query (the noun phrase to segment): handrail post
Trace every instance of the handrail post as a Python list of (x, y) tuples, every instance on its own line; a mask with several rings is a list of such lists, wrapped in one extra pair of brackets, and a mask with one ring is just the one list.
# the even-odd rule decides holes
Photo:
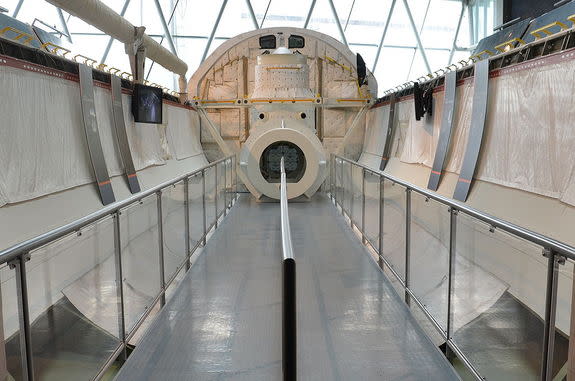
[(123, 276), (122, 255), (120, 221), (120, 216), (121, 212), (118, 211), (112, 215), (114, 227), (114, 249), (115, 259), (116, 281), (117, 304), (118, 308), (118, 317), (119, 337), (122, 343), (123, 348), (121, 356), (124, 361), (127, 357), (126, 329), (125, 326), (125, 303), (123, 289)]
[(405, 234), (405, 273), (404, 277), (405, 285), (405, 301), (409, 306), (410, 302), (410, 297), (408, 291), (410, 284), (410, 263), (411, 241), (411, 195), (412, 191), (410, 188), (406, 188), (406, 198), (405, 221), (406, 225)]
[(25, 253), (8, 263), (10, 268), (15, 270), (16, 289), (17, 293), (18, 305), (20, 349), (23, 381), (33, 381), (34, 377), (33, 354), (31, 338), (31, 332), (28, 295), (25, 263), (30, 260), (30, 253)]
[(366, 218), (365, 214), (366, 210), (366, 194), (365, 190), (366, 186), (366, 170), (363, 168), (361, 168), (362, 174), (362, 207), (361, 224), (361, 228), (362, 242), (365, 246), (366, 242), (365, 225)]
[(341, 164), (341, 176), (340, 180), (341, 184), (341, 189), (342, 193), (341, 196), (340, 205), (342, 212), (342, 214), (345, 218), (345, 214), (346, 214), (344, 206), (345, 202), (345, 192), (344, 173), (344, 161), (342, 160), (340, 160)]
[(163, 307), (166, 301), (165, 296), (165, 286), (164, 253), (164, 248), (163, 225), (162, 198), (162, 192), (161, 190), (156, 193), (157, 199), (157, 222), (158, 226), (159, 256), (160, 288), (160, 306)]
[(206, 199), (206, 173), (205, 169), (202, 169), (201, 174), (202, 172), (202, 199), (203, 221), (203, 238), (202, 242), (204, 247), (206, 245), (207, 231), (207, 220)]
[(546, 292), (544, 328), (541, 373), (541, 381), (549, 381), (553, 380), (553, 360), (554, 350), (556, 313), (559, 264), (563, 262), (564, 258), (556, 253), (552, 250), (545, 248), (543, 254), (548, 259)]
[(350, 207), (349, 212), (350, 226), (353, 231), (354, 223), (353, 216), (354, 204), (355, 196), (353, 180), (353, 166), (350, 162), (349, 169), (350, 167), (349, 185), (350, 183)]
[(214, 196), (215, 216), (215, 228), (219, 227), (218, 226), (218, 166), (217, 163), (214, 167), (215, 175), (214, 174), (215, 182)]
[(190, 219), (189, 196), (189, 177), (184, 178), (184, 200), (185, 222), (185, 242), (186, 262), (185, 266), (187, 272), (191, 266), (190, 261)]
[(453, 334), (453, 293), (455, 263), (456, 257), (456, 247), (457, 219), (458, 211), (451, 207), (449, 208), (450, 218), (449, 243), (448, 281), (447, 308), (446, 335), (448, 341), (451, 339)]
[(332, 200), (333, 200), (333, 153), (330, 153), (329, 156), (329, 199)]
[(378, 230), (379, 228), (378, 243), (378, 262), (379, 266), (382, 270), (384, 269), (383, 256), (383, 235), (384, 213), (384, 178), (380, 173), (379, 178), (379, 225)]
[(234, 168), (235, 186), (234, 185), (235, 192), (234, 199), (235, 197), (234, 203), (239, 198), (238, 187), (239, 183), (238, 170), (237, 156), (235, 154), (234, 156), (234, 165), (233, 163)]
[(227, 158), (224, 162), (224, 216), (228, 215), (227, 214), (228, 203), (227, 202), (227, 180), (228, 172), (227, 168), (228, 168), (227, 162)]

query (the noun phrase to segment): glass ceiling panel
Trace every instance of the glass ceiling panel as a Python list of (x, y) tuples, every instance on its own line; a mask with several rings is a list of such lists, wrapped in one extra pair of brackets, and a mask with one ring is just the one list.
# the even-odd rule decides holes
[[(131, 70), (128, 56), (125, 52), (124, 44), (116, 40), (114, 40), (108, 55), (105, 63), (109, 66), (131, 73)], [(101, 59), (104, 49), (100, 49), (99, 51), (102, 52), (98, 57), (99, 61)], [(149, 65), (148, 60), (145, 64)]]
[(311, 0), (297, 0), (297, 5), (296, 7), (292, 1), (278, 0), (272, 0), (263, 26), (265, 28), (272, 27), (285, 26), (298, 27), (303, 28), (311, 3)]
[[(379, 1), (375, 2), (372, 0), (356, 0), (353, 10), (345, 31), (348, 42), (351, 43), (374, 44), (375, 45), (379, 44), (381, 37), (391, 4), (391, 0)], [(371, 10), (367, 13), (365, 9)]]
[[(32, 24), (36, 18), (61, 31), (62, 31), (63, 27), (60, 21), (56, 7), (44, 1), (32, 0), (24, 1), (21, 7), (18, 15), (18, 19), (29, 24)], [(45, 30), (49, 31), (49, 29), (39, 23), (34, 25), (36, 25)], [(14, 5), (14, 10), (17, 5)]]
[[(248, 7), (245, 1), (239, 0), (228, 1), (215, 35), (222, 37), (233, 37), (239, 34), (255, 29)], [(208, 35), (212, 31), (210, 30), (205, 34)]]
[[(331, 36), (342, 42), (342, 40), (333, 13), (329, 4), (328, 0), (317, 0), (317, 1), (313, 10), (308, 28)], [(333, 1), (343, 28), (352, 2), (352, 0), (342, 0), (340, 1)]]
[[(199, 66), (207, 41), (207, 38), (203, 39), (195, 38), (184, 38), (180, 37), (175, 39), (175, 43), (177, 48), (179, 57), (183, 60), (188, 64), (188, 71), (187, 75), (188, 79), (192, 76)], [(214, 40), (215, 43), (219, 40)]]
[(379, 94), (382, 94), (385, 90), (403, 83), (407, 80), (414, 49), (394, 48), (383, 48), (375, 74), (378, 84)]
[(196, 0), (180, 0), (174, 16), (175, 29), (178, 35), (209, 36), (215, 22), (223, 0), (216, 0), (212, 1), (208, 4), (199, 2)]
[[(215, 0), (208, 3), (200, 3), (196, 0), (160, 0), (165, 19), (169, 21), (174, 5), (178, 3), (173, 20), (169, 25), (178, 54), (189, 66), (188, 78), (197, 69), (223, 0)], [(376, 73), (382, 90), (427, 73), (421, 54), (415, 48), (417, 44), (404, 4), (404, 0), (397, 0)], [(457, 0), (407, 0), (418, 31), (421, 30), (421, 37), (432, 71), (447, 66), (461, 8), (461, 2)], [(360, 53), (371, 69), (392, 0), (332, 0), (352, 51)], [(263, 27), (286, 26), (303, 27), (312, 0), (250, 0), (259, 25), (265, 16)], [(457, 41), (458, 48), (470, 46), (470, 40), (491, 33), (495, 0), (476, 0), (469, 11), (465, 11)], [(245, 0), (229, 0), (209, 52), (213, 52), (225, 39), (255, 29)], [(63, 12), (74, 41), (73, 51), (100, 60), (109, 39), (95, 28)], [(164, 33), (154, 0), (131, 0), (125, 17), (135, 25), (145, 25), (147, 32), (159, 41)], [(49, 24), (63, 29), (55, 7), (43, 0), (24, 0), (18, 19), (30, 23), (37, 17)], [(317, 0), (310, 21), (309, 28), (342, 40), (328, 0)], [(112, 45), (106, 64), (130, 72), (130, 66), (122, 44), (116, 41)], [(173, 89), (174, 85), (173, 76), (161, 68), (154, 68), (150, 76), (155, 81)], [(101, 0), (119, 14), (126, 0)], [(9, 16), (14, 10), (19, 0), (1, 0), (3, 6), (10, 9)], [(455, 51), (453, 62), (469, 57), (469, 51)], [(167, 39), (161, 43), (168, 49)], [(475, 21), (469, 26), (471, 16)]]
[(446, 48), (451, 49), (461, 11), (461, 3), (450, 0), (432, 0), (425, 25), (421, 34), (422, 44), (428, 46), (439, 48)]
[(2, 2), (0, 4), (3, 7), (7, 9), (8, 9), (7, 15), (12, 16), (14, 12), (18, 2), (18, 0), (2, 0)]

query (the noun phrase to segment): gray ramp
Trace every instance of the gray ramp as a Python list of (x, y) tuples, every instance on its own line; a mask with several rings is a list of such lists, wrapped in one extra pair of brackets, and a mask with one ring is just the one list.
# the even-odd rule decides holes
[[(279, 204), (257, 204), (244, 196), (208, 243), (204, 252), (183, 280), (174, 296), (159, 315), (118, 375), (116, 380), (281, 380), (281, 248)], [(326, 197), (319, 195), (310, 203), (290, 203), (290, 217), (297, 263), (298, 299), (298, 380), (443, 380), (458, 379), (448, 362), (417, 325), (401, 299)]]

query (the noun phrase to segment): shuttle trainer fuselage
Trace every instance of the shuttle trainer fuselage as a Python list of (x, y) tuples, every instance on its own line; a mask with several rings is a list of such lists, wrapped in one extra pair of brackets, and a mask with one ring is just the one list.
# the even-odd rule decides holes
[(309, 86), (309, 69), (306, 56), (282, 47), (270, 53), (258, 56), (255, 68), (255, 83), (252, 100), (270, 100), (269, 103), (261, 102), (251, 107), (249, 116), (251, 128), (250, 135), (240, 152), (240, 162), (246, 187), (257, 197), (266, 196), (273, 199), (279, 199), (280, 159), (284, 157), (288, 188), (288, 198), (295, 198), (303, 195), (309, 197), (315, 193), (326, 177), (327, 154), (316, 134), (315, 117), (315, 105), (297, 101), (313, 99), (314, 95)]

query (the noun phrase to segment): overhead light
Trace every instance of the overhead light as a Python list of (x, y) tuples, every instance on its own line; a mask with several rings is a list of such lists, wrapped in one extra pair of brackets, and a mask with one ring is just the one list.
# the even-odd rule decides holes
[(7, 13), (8, 11), (8, 9), (1, 6), (0, 7), (0, 13)]

